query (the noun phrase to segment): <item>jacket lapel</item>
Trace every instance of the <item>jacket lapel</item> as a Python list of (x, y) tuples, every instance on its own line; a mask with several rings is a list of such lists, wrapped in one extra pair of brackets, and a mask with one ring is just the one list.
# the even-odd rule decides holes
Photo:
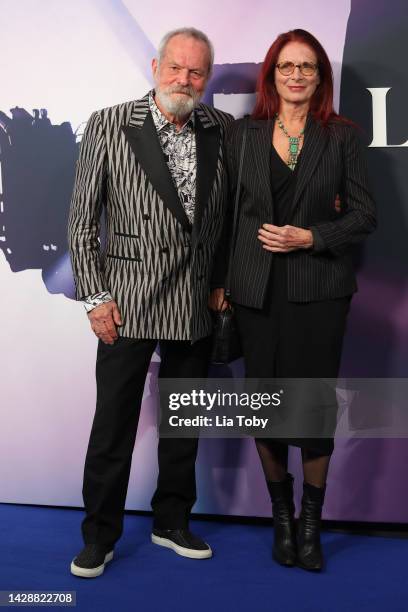
[(193, 242), (197, 241), (200, 231), (204, 212), (209, 200), (216, 173), (218, 162), (220, 142), (220, 126), (216, 124), (207, 116), (200, 106), (196, 112), (196, 120), (195, 124), (196, 142), (197, 161), (196, 192), (195, 212), (193, 230)]
[(271, 187), (271, 177), (270, 160), (273, 128), (274, 122), (268, 121), (250, 120), (249, 125), (248, 144), (249, 144), (251, 159), (250, 164), (255, 163), (257, 170), (261, 188), (264, 193), (265, 197), (270, 204), (273, 211), (273, 199)]
[(286, 217), (287, 223), (290, 223), (292, 219), (301, 196), (305, 188), (317, 166), (328, 141), (328, 135), (326, 129), (309, 114), (307, 119), (304, 140), (304, 145), (301, 154), (301, 158), (298, 169), (295, 194), (292, 204), (288, 209), (288, 213)]
[(191, 225), (179, 198), (177, 190), (172, 178), (166, 162), (148, 104), (148, 96), (136, 102), (128, 124), (121, 127), (137, 160), (145, 172), (148, 179), (161, 198), (164, 204), (178, 220), (185, 230), (192, 232)]

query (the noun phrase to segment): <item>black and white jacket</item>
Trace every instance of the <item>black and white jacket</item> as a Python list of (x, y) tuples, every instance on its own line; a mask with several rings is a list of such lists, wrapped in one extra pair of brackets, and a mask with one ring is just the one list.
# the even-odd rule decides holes
[[(233, 118), (229, 115), (200, 103), (195, 112), (197, 163), (197, 186), (194, 225), (190, 224), (167, 166), (149, 108), (147, 95), (140, 100), (125, 103), (93, 113), (86, 127), (81, 146), (69, 219), (69, 246), (78, 299), (108, 290), (119, 307), (124, 325), (117, 330), (120, 335), (133, 338), (185, 340), (194, 341), (211, 333), (211, 319), (207, 304), (214, 252), (220, 232), (226, 197), (223, 139), (225, 127)], [(99, 237), (101, 213), (105, 210), (106, 248), (101, 254)]]

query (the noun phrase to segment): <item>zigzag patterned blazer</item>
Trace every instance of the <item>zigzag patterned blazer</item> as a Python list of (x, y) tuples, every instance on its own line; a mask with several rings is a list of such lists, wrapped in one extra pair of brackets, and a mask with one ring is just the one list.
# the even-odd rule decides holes
[[(363, 150), (355, 128), (351, 125), (332, 121), (325, 128), (309, 114), (305, 129), (305, 137), (298, 173), (294, 200), (282, 223), (312, 230), (315, 248), (308, 250), (297, 250), (287, 254), (288, 300), (294, 302), (318, 301), (351, 295), (357, 287), (350, 247), (364, 239), (376, 226), (375, 206), (369, 190)], [(239, 222), (234, 252), (231, 281), (231, 300), (244, 306), (262, 308), (270, 275), (273, 253), (266, 251), (257, 237), (259, 228), (265, 223), (273, 223), (274, 211), (271, 187), (270, 160), (274, 121), (249, 119), (241, 187)], [(229, 205), (220, 246), (217, 253), (213, 287), (224, 287), (232, 222), (232, 207), (236, 186), (243, 131), (243, 120), (238, 120), (228, 126), (226, 137), (227, 166), (230, 186)], [(341, 214), (335, 210), (334, 203), (337, 192), (341, 198)]]
[[(152, 339), (196, 340), (211, 333), (211, 319), (207, 304), (213, 255), (220, 232), (226, 199), (226, 184), (224, 168), (223, 137), (225, 127), (233, 118), (229, 115), (200, 103), (196, 110), (197, 185), (195, 219), (193, 226), (189, 223), (164, 157), (150, 111), (147, 94), (143, 99), (125, 103), (95, 112), (91, 116), (82, 139), (70, 212), (68, 237), (77, 299), (102, 291), (109, 291), (117, 303), (124, 323), (117, 332), (124, 337)], [(101, 213), (105, 210), (106, 250), (101, 254), (99, 237)]]

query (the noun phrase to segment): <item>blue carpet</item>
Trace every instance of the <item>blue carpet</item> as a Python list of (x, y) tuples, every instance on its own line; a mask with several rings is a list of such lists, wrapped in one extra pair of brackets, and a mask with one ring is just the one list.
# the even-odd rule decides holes
[(151, 544), (149, 539), (151, 518), (132, 516), (126, 517), (124, 535), (115, 550), (115, 557), (102, 577), (92, 580), (77, 579), (69, 573), (69, 563), (82, 546), (79, 529), (82, 512), (8, 505), (0, 505), (0, 590), (37, 590), (45, 591), (71, 590), (77, 593), (77, 610), (93, 612), (158, 612), (162, 610), (166, 612), (238, 612), (251, 610), (285, 612), (326, 612), (371, 611), (407, 612), (408, 608), (407, 566), (408, 541), (403, 539), (323, 533), (323, 544), (328, 566), (322, 574), (309, 573), (297, 568), (282, 568), (271, 559), (272, 530), (268, 527), (192, 521), (192, 528), (210, 543), (215, 553), (212, 560), (197, 561), (181, 558), (171, 551)]

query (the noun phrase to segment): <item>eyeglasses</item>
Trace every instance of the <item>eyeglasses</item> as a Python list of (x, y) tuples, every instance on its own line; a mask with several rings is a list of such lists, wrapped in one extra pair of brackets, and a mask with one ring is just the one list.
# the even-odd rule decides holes
[(287, 62), (282, 62), (276, 65), (279, 71), (282, 75), (287, 76), (291, 75), (294, 71), (296, 67), (298, 67), (302, 75), (307, 76), (312, 76), (317, 71), (318, 65), (311, 62), (303, 62), (300, 64), (295, 64), (294, 62), (286, 61)]

